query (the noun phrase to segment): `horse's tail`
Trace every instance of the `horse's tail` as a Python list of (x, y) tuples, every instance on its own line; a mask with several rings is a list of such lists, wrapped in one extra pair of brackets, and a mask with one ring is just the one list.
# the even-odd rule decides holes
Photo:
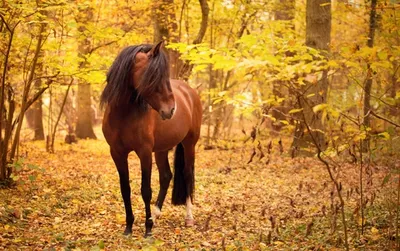
[[(182, 143), (181, 143), (177, 145), (175, 153), (174, 166), (175, 171), (174, 176), (173, 188), (172, 193), (172, 204), (175, 205), (185, 205), (186, 203), (186, 199), (188, 196), (188, 191), (186, 181), (185, 179), (184, 166), (185, 168), (184, 150)], [(193, 192), (189, 190), (190, 194)], [(193, 187), (192, 185), (189, 187)]]

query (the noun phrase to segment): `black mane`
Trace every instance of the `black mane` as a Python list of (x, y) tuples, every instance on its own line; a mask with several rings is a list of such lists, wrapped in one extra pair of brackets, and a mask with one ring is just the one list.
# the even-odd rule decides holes
[(146, 53), (150, 51), (153, 45), (146, 44), (130, 46), (123, 49), (114, 61), (107, 74), (107, 83), (102, 93), (100, 101), (101, 106), (108, 105), (115, 106), (133, 103), (144, 109), (148, 106), (142, 97), (143, 93), (147, 96), (157, 90), (157, 87), (165, 81), (169, 79), (169, 67), (167, 57), (161, 50), (156, 56), (152, 56), (149, 60), (148, 66), (142, 77), (141, 83), (138, 84), (139, 88), (135, 89), (133, 83), (133, 70), (135, 66), (135, 57), (138, 52), (142, 52)]

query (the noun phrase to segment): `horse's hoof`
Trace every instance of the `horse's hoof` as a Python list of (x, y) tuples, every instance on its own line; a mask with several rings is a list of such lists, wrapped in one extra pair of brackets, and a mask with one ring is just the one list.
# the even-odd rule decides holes
[(185, 219), (185, 226), (188, 227), (193, 227), (194, 225), (194, 219)]
[(126, 236), (131, 235), (132, 234), (132, 230), (127, 228), (126, 228), (123, 234)]
[(152, 232), (146, 232), (144, 236), (144, 238), (149, 238), (153, 236)]

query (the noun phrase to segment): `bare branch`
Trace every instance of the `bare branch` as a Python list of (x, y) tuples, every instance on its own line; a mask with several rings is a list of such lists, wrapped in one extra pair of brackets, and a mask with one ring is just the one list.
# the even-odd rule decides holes
[(10, 29), (10, 27), (6, 21), (3, 15), (0, 14), (0, 18), (1, 18), (4, 24), (9, 32), (12, 33), (14, 29)]
[(198, 34), (196, 38), (193, 42), (193, 44), (197, 44), (201, 43), (204, 36), (206, 32), (208, 24), (208, 21), (209, 7), (207, 3), (207, 0), (199, 0), (200, 6), (201, 6), (202, 18), (200, 28)]
[(370, 109), (369, 114), (370, 114), (374, 116), (379, 119), (383, 120), (396, 127), (400, 127), (400, 125), (392, 121), (377, 114), (371, 110)]
[(112, 40), (114, 41), (106, 42), (108, 43), (101, 44), (97, 46), (92, 48), (89, 52), (89, 54), (91, 54), (98, 49), (102, 47), (108, 46), (112, 44), (117, 42), (117, 40)]

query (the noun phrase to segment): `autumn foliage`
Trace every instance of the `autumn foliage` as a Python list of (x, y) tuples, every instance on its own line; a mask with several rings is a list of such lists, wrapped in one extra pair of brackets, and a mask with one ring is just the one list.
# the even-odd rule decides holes
[[(274, 1), (198, 0), (80, 1), (50, 0), (22, 1), (4, 0), (0, 5), (0, 249), (71, 249), (216, 250), (367, 249), (399, 250), (400, 184), (399, 140), (400, 64), (399, 4), (395, 1), (375, 0), (366, 1), (278, 0)], [(143, 239), (144, 208), (140, 193), (140, 171), (138, 158), (132, 154), (129, 158), (133, 210), (136, 218), (132, 236), (123, 238), (122, 233), (125, 217), (117, 173), (101, 131), (103, 111), (99, 105), (99, 98), (104, 86), (106, 73), (118, 53), (128, 45), (165, 41), (171, 67), (171, 77), (185, 79), (201, 96), (203, 107), (202, 135), (196, 153), (195, 227), (184, 228), (184, 208), (171, 206), (169, 190), (162, 216), (156, 223), (153, 238)], [(153, 163), (152, 191), (158, 191), (158, 174)]]

